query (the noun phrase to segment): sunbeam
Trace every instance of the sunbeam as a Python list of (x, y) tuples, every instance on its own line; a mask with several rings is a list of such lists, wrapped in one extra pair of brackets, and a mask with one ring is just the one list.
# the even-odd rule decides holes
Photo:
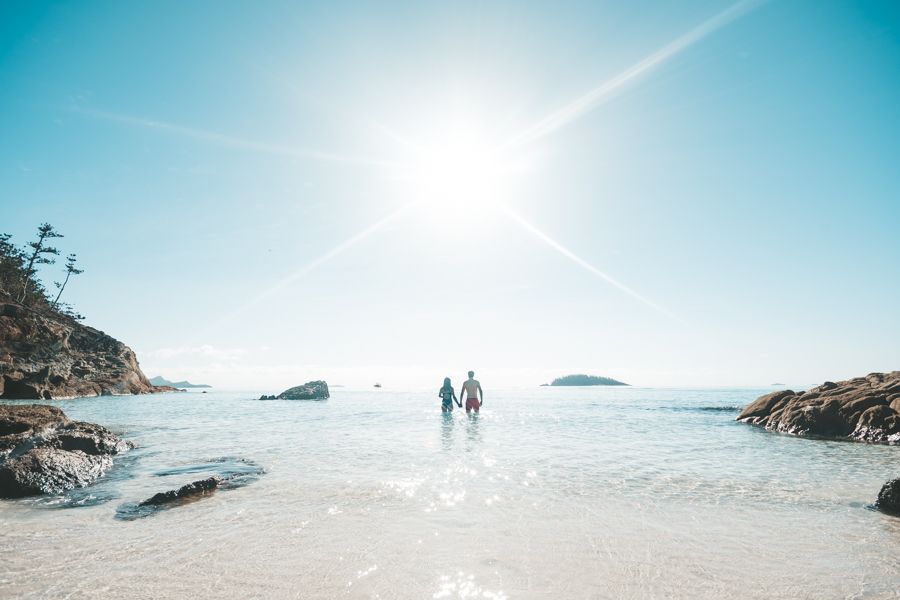
[(416, 203), (407, 203), (391, 213), (325, 252), (284, 277), (274, 284), (235, 309), (224, 315), (203, 331), (203, 333), (214, 330), (231, 321), (241, 314), (287, 287), (350, 248), (356, 245), (411, 208)]
[(519, 214), (508, 206), (502, 206), (500, 210), (528, 232), (561, 254), (589, 272), (605, 281), (616, 288), (646, 305), (670, 317), (676, 318), (670, 311), (650, 300), (636, 291), (598, 269), (540, 230)]
[(345, 163), (378, 168), (396, 168), (396, 163), (365, 157), (325, 152), (299, 147), (267, 143), (180, 125), (140, 117), (84, 108), (73, 108), (72, 111), (90, 117), (138, 127), (156, 130), (238, 149), (298, 158)]
[(742, 0), (707, 20), (632, 66), (572, 102), (553, 112), (513, 137), (503, 147), (512, 148), (532, 143), (556, 131), (590, 111), (621, 89), (645, 73), (667, 61), (712, 33), (744, 15), (766, 2), (768, 0)]

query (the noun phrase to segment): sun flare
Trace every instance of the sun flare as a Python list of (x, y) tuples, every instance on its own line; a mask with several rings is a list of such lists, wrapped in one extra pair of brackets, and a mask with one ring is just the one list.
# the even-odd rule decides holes
[(410, 183), (415, 200), (435, 210), (441, 211), (494, 205), (502, 201), (505, 195), (504, 183), (510, 167), (499, 152), (497, 145), (475, 127), (457, 126), (430, 136), (424, 143), (418, 144), (408, 163), (406, 180)]

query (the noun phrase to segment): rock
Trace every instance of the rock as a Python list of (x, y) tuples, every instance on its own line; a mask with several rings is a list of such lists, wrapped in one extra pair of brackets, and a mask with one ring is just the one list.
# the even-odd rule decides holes
[(210, 477), (205, 479), (196, 481), (181, 487), (177, 489), (159, 493), (140, 503), (139, 506), (157, 506), (171, 503), (203, 495), (216, 489), (219, 485), (220, 479), (216, 477)]
[(15, 303), (4, 295), (0, 295), (0, 399), (54, 399), (106, 395), (119, 395), (171, 391), (176, 388), (153, 386), (140, 369), (134, 352), (127, 346), (102, 332), (82, 324), (68, 316), (47, 309), (34, 309)]
[(312, 381), (302, 385), (293, 387), (286, 390), (277, 396), (277, 399), (298, 400), (315, 400), (326, 399), (330, 397), (327, 383), (324, 381)]
[(103, 475), (113, 462), (112, 457), (133, 447), (99, 425), (71, 420), (59, 408), (45, 405), (0, 405), (0, 498), (11, 498), (50, 493), (60, 493), (71, 488), (87, 486)]
[(263, 394), (265, 395), (261, 395), (259, 399), (262, 400), (274, 400), (278, 398), (274, 395), (267, 395)]
[(764, 427), (770, 430), (799, 435), (809, 435), (893, 444), (900, 444), (900, 370), (888, 373), (872, 373), (866, 376), (836, 383), (828, 381), (805, 392), (785, 390), (763, 395), (743, 409), (736, 420)]
[(885, 483), (882, 487), (877, 497), (876, 506), (878, 509), (891, 514), (900, 515), (900, 478), (896, 478)]

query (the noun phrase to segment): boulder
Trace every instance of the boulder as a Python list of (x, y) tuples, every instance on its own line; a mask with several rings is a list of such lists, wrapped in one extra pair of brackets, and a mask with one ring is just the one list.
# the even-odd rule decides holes
[(134, 352), (123, 343), (98, 330), (84, 325), (69, 316), (50, 310), (27, 307), (14, 302), (6, 295), (0, 293), (0, 399), (54, 399), (106, 395), (120, 395), (172, 391), (176, 388), (164, 386), (153, 386), (141, 370)]
[(896, 478), (885, 483), (882, 487), (877, 497), (876, 506), (878, 509), (891, 514), (900, 515), (900, 478)]
[(59, 408), (45, 405), (0, 405), (0, 498), (10, 498), (60, 492), (77, 487), (84, 487), (96, 481), (113, 463), (112, 457), (131, 448), (132, 444), (121, 439), (99, 425), (71, 420)]
[[(328, 399), (330, 396), (328, 386), (325, 381), (313, 381), (287, 389), (276, 397), (277, 399), (292, 400), (317, 400)], [(271, 399), (273, 398), (264, 396), (260, 399)]]
[(764, 427), (769, 430), (798, 435), (807, 435), (850, 439), (860, 441), (895, 444), (900, 444), (900, 383), (900, 370), (888, 373), (875, 373), (841, 382), (826, 382), (805, 392), (785, 390), (763, 395), (743, 409), (736, 420)]

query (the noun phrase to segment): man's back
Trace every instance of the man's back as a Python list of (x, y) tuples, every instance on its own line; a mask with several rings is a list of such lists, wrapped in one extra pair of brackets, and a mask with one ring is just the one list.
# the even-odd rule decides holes
[(463, 383), (463, 388), (467, 393), (468, 398), (478, 399), (478, 391), (480, 388), (480, 382), (474, 379), (475, 378), (471, 378)]

